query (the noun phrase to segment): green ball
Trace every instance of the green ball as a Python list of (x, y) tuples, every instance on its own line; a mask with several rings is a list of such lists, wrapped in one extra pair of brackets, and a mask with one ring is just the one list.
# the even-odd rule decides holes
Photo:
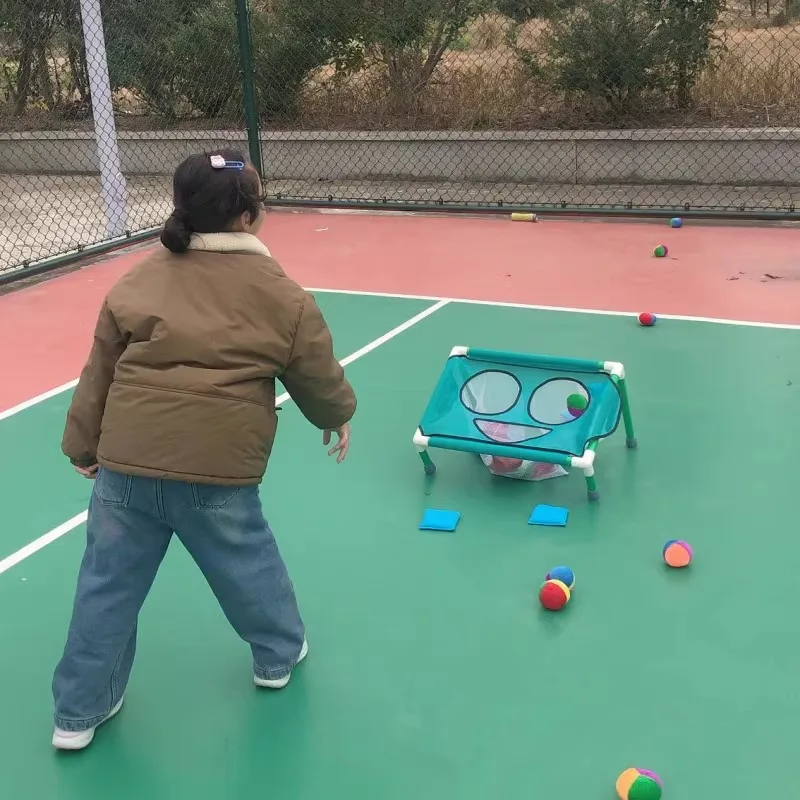
[(628, 792), (628, 800), (660, 800), (662, 794), (662, 790), (659, 784), (654, 780), (648, 776), (640, 775), (633, 783)]
[(581, 410), (585, 410), (588, 404), (586, 398), (582, 394), (574, 393), (567, 397), (567, 407), (570, 409)]
[(665, 257), (668, 252), (667, 247), (663, 245), (658, 245), (654, 250), (654, 255), (657, 257)]
[(578, 393), (573, 393), (567, 397), (567, 411), (573, 418), (577, 418), (583, 415), (588, 405), (588, 401), (586, 397)]

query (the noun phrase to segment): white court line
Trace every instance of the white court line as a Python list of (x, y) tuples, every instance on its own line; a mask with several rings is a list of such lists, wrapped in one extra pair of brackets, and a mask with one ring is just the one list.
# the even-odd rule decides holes
[[(84, 511), (31, 542), (9, 556), (0, 561), (0, 575), (85, 522), (88, 513)], [(341, 360), (342, 366), (346, 366), (368, 354), (442, 308), (448, 304), (449, 300), (440, 300), (421, 312)], [(62, 392), (75, 385), (76, 381), (43, 394), (22, 405), (27, 407)], [(284, 393), (276, 398), (276, 405), (281, 405), (290, 400), (289, 393)]]
[[(309, 293), (327, 293), (357, 296), (376, 297), (426, 301), (445, 300), (450, 303), (553, 312), (620, 317), (638, 317), (640, 311), (624, 311), (530, 304), (454, 297), (444, 298), (423, 295), (320, 288), (307, 288)], [(708, 323), (735, 326), (790, 330), (800, 330), (800, 324), (777, 323), (685, 315), (659, 314), (657, 318), (678, 321)]]
[[(541, 305), (451, 297), (447, 298), (423, 295), (323, 288), (307, 288), (310, 293), (323, 293), (353, 296), (374, 297), (421, 301), (427, 301), (437, 304), (461, 304), (551, 312), (620, 317), (637, 317), (640, 312)], [(777, 323), (684, 315), (658, 314), (660, 319), (688, 322), (694, 322), (746, 327), (787, 330), (800, 330), (800, 324)], [(1, 421), (72, 388), (78, 383), (76, 379), (0, 412)]]
[(11, 568), (59, 538), (85, 522), (87, 518), (87, 511), (84, 511), (48, 532), (4, 559), (0, 563), (0, 575)]
[(0, 412), (0, 421), (19, 413), (27, 409), (73, 388), (77, 385), (78, 380), (76, 379), (27, 400), (19, 404)]

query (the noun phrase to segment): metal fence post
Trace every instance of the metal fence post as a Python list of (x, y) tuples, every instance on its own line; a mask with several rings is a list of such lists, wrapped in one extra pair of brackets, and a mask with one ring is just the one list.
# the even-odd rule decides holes
[(254, 81), (254, 73), (253, 50), (250, 20), (250, 10), (248, 0), (236, 0), (237, 24), (242, 81), (244, 107), (247, 130), (250, 159), (260, 174), (263, 175), (263, 167), (260, 140), (259, 122)]
[(114, 238), (125, 235), (128, 228), (126, 203), (127, 197), (126, 181), (122, 173), (113, 108), (101, 9), (99, 0), (80, 0), (81, 15), (94, 126), (97, 157), (100, 169), (101, 187), (106, 219), (107, 237)]

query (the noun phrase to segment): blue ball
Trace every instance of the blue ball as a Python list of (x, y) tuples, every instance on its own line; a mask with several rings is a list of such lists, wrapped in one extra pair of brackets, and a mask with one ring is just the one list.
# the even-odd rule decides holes
[(550, 570), (546, 576), (546, 580), (557, 580), (562, 582), (571, 590), (573, 589), (575, 582), (574, 572), (568, 566), (557, 566)]
[(673, 228), (678, 228), (682, 227), (683, 221), (680, 217), (675, 217), (677, 218), (672, 218), (670, 221), (670, 226)]

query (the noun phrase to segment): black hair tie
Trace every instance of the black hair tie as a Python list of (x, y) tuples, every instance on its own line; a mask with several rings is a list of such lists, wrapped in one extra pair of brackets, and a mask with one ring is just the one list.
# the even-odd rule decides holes
[(189, 214), (183, 209), (176, 208), (172, 215), (175, 221), (186, 231), (190, 233), (194, 230), (189, 223)]

